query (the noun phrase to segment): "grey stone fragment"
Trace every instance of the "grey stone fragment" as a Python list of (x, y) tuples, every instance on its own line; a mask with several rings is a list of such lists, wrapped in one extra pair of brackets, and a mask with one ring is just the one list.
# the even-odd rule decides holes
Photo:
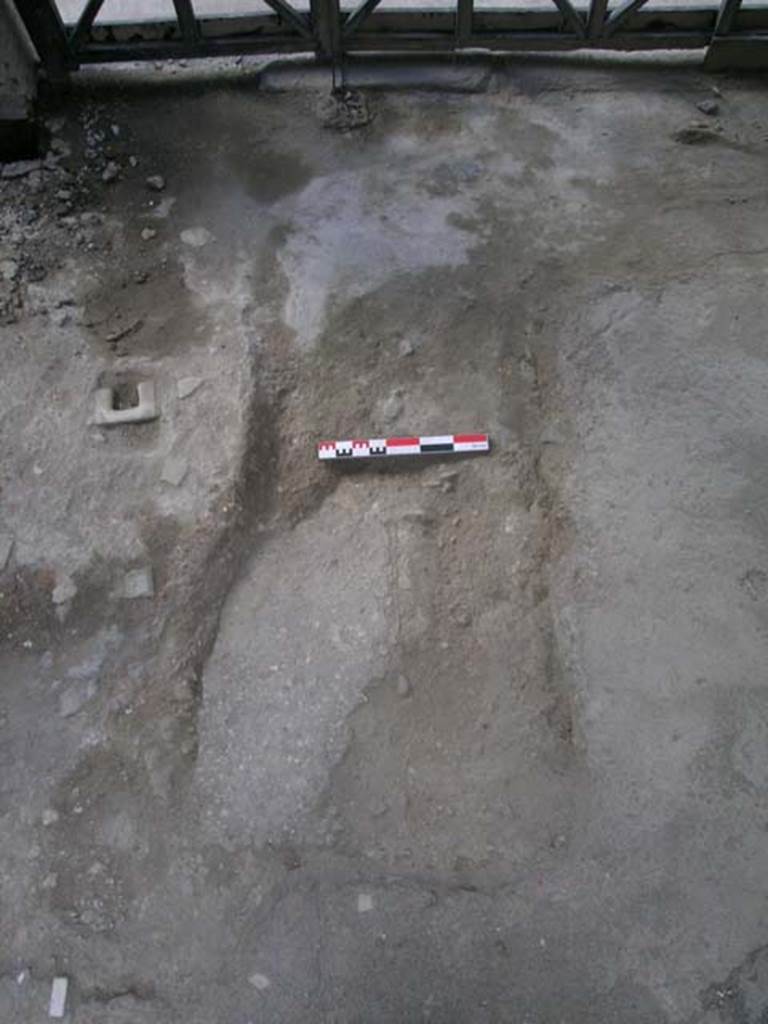
[(119, 176), (120, 170), (118, 164), (111, 160), (106, 166), (102, 174), (102, 181), (106, 183), (113, 183)]
[(72, 685), (62, 692), (59, 699), (59, 711), (62, 717), (71, 717), (78, 713), (94, 695), (95, 691), (95, 687), (92, 682), (86, 683), (82, 682), (77, 684)]
[(52, 591), (52, 600), (55, 605), (61, 605), (73, 599), (77, 592), (77, 588), (73, 580), (68, 576), (63, 576)]
[(198, 377), (187, 377), (180, 379), (177, 383), (177, 394), (180, 399), (184, 399), (192, 395), (204, 382), (202, 378)]
[(177, 488), (182, 483), (188, 471), (188, 463), (184, 458), (170, 456), (164, 462), (161, 474), (161, 480), (166, 483)]
[(397, 419), (403, 408), (403, 402), (397, 393), (393, 392), (381, 405), (381, 415), (386, 422), (391, 422)]
[(716, 101), (709, 99), (701, 101), (697, 104), (697, 108), (706, 115), (711, 116), (717, 115), (719, 111), (719, 105)]
[(126, 572), (123, 585), (123, 598), (130, 599), (148, 598), (154, 596), (154, 586), (152, 572), (151, 568), (146, 567)]
[(0, 572), (4, 569), (8, 563), (14, 542), (14, 539), (12, 535), (7, 533), (0, 533)]

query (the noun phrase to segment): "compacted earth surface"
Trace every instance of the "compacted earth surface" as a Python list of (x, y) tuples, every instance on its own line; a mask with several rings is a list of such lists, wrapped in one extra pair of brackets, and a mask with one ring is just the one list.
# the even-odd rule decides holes
[[(569, 65), (531, 61), (439, 68), (437, 91), (372, 89), (331, 98), (326, 77), (239, 65), (90, 72), (45, 113), (47, 141), (42, 161), (0, 168), (0, 1019), (20, 1024), (46, 1019), (52, 978), (67, 976), (70, 1024), (455, 1024), (759, 1024), (768, 1014), (768, 297), (768, 108), (762, 83), (661, 64)], [(490, 455), (320, 464), (314, 445), (331, 438), (489, 431)], [(159, 416), (143, 424), (93, 424), (99, 388), (123, 408), (153, 381)]]

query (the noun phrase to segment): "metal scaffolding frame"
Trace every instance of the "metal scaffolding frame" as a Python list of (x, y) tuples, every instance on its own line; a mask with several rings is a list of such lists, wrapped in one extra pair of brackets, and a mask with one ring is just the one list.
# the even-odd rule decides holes
[(300, 11), (287, 0), (264, 0), (270, 13), (196, 17), (192, 0), (173, 0), (176, 19), (126, 23), (94, 24), (104, 0), (87, 0), (76, 26), (64, 25), (54, 0), (16, 0), (17, 8), (51, 80), (60, 82), (69, 71), (88, 63), (206, 57), (259, 53), (314, 52), (319, 58), (339, 65), (346, 53), (379, 52), (545, 51), (587, 49), (637, 50), (711, 48), (721, 41), (737, 42), (749, 50), (768, 45), (768, 6), (742, 7), (741, 0), (720, 0), (720, 6), (657, 6), (646, 0), (623, 0), (611, 8), (608, 0), (590, 0), (588, 9), (576, 6), (571, 0), (552, 0), (552, 8), (475, 8), (473, 0), (456, 0), (456, 8), (381, 8), (381, 0), (361, 0), (354, 10), (342, 11), (339, 0), (310, 0), (309, 11)]

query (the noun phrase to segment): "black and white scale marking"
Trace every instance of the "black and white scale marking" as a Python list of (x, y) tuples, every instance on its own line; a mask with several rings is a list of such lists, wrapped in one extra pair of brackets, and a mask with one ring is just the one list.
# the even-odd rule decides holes
[(387, 456), (477, 452), (488, 452), (490, 448), (490, 440), (488, 434), (453, 434), (447, 435), (332, 441), (322, 442), (317, 445), (318, 459), (329, 460), (344, 458), (365, 458)]

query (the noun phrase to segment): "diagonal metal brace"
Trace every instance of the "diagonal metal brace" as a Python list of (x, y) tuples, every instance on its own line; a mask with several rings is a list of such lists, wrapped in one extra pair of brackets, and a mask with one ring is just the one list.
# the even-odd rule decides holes
[(88, 37), (95, 19), (104, 3), (104, 0), (88, 0), (75, 27), (70, 34), (70, 44), (76, 51)]
[(736, 18), (741, 6), (741, 0), (722, 0), (719, 10), (714, 30), (714, 36), (720, 36), (725, 35), (732, 31)]
[(173, 0), (178, 23), (185, 43), (192, 47), (197, 40), (199, 35), (198, 27), (191, 0)]
[(357, 30), (362, 23), (379, 4), (381, 0), (363, 0), (358, 6), (346, 19), (343, 24), (342, 31), (343, 36), (347, 37)]
[(624, 26), (631, 15), (646, 3), (646, 0), (624, 0), (609, 16), (605, 23), (604, 32), (604, 36), (608, 37), (614, 34), (620, 27)]
[(584, 38), (586, 34), (586, 27), (583, 19), (573, 6), (570, 0), (554, 0), (555, 4), (562, 15), (566, 23), (575, 34), (580, 38)]
[(314, 37), (309, 20), (306, 16), (296, 10), (285, 0), (265, 0), (265, 3), (288, 24), (292, 27), (303, 37), (314, 42)]

